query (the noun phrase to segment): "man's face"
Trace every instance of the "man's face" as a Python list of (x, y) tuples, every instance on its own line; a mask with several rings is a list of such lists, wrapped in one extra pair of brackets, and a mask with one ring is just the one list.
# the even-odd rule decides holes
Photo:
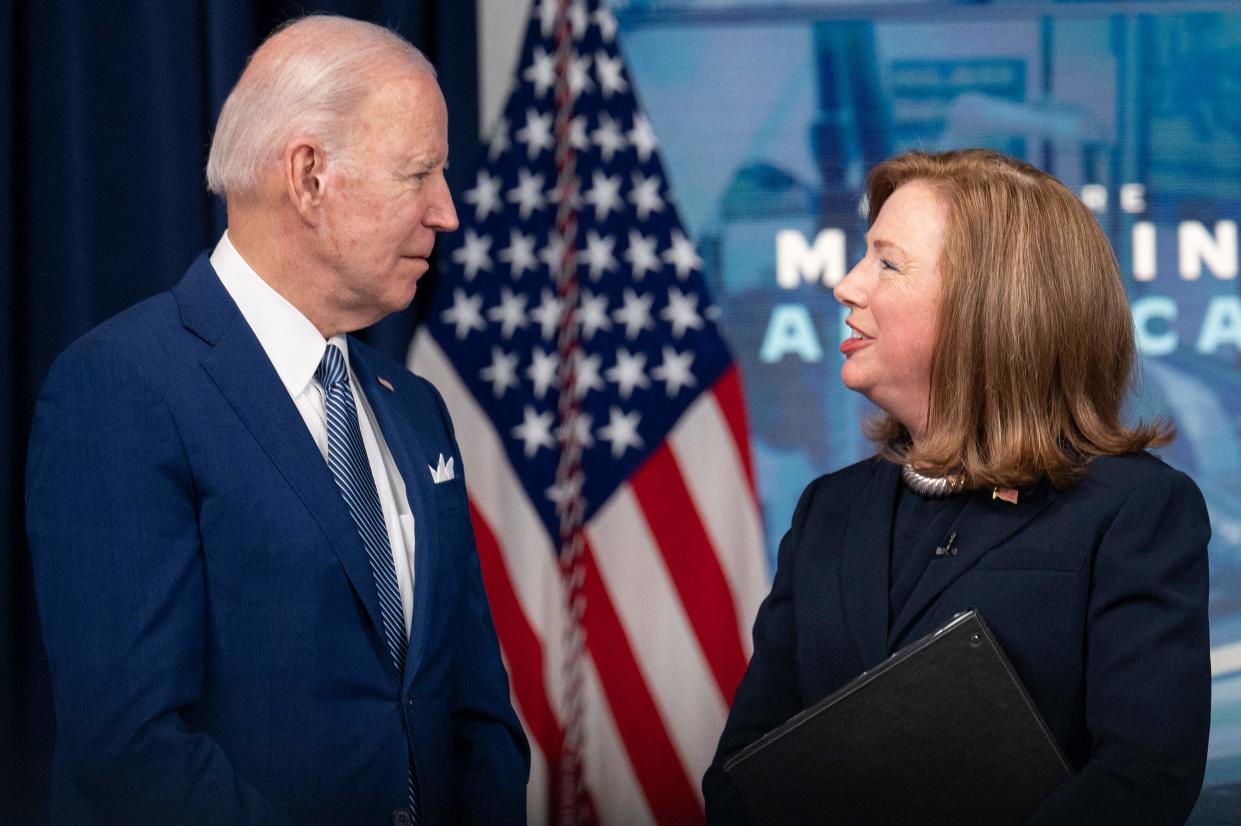
[(426, 271), (437, 232), (454, 230), (459, 224), (444, 175), (448, 155), (446, 106), (435, 79), (425, 71), (406, 70), (396, 74), (389, 72), (360, 108), (347, 144), (344, 162), (329, 163), (324, 192), (321, 254), (334, 278), (329, 299), (345, 320), (371, 319), (357, 326), (363, 326), (410, 305), (419, 279)]

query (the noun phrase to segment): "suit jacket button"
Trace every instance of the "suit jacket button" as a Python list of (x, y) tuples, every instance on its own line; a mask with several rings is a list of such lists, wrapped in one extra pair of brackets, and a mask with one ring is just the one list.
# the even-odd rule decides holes
[(412, 826), (413, 821), (410, 812), (404, 808), (400, 808), (393, 811), (391, 818), (391, 823), (395, 826)]

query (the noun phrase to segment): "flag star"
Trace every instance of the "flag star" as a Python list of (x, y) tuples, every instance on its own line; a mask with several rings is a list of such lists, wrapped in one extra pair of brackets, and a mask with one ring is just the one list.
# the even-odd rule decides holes
[(554, 414), (551, 410), (539, 414), (534, 407), (526, 404), (523, 415), (523, 422), (512, 430), (512, 435), (523, 442), (523, 452), (527, 458), (533, 457), (541, 447), (553, 447), (554, 441), (550, 432)]
[(633, 204), (637, 211), (639, 219), (645, 221), (651, 212), (656, 212), (663, 209), (664, 203), (659, 193), (661, 180), (656, 174), (648, 178), (639, 173), (634, 173), (632, 177), (633, 187), (629, 196), (629, 201)]
[(516, 370), (518, 359), (517, 354), (508, 354), (498, 347), (492, 347), (492, 363), (480, 371), (480, 377), (485, 381), (491, 383), (493, 394), (497, 397), (502, 397), (507, 390), (518, 386), (519, 382)]
[(539, 324), (542, 338), (550, 340), (554, 338), (559, 326), (562, 310), (562, 302), (551, 290), (544, 288), (541, 295), (541, 304), (529, 312), (531, 317)]
[(582, 210), (582, 195), (580, 191), (582, 179), (579, 175), (575, 174), (561, 180), (554, 180), (552, 185), (554, 189), (550, 190), (547, 194), (551, 195), (554, 203), (565, 203), (575, 212)]
[(712, 304), (705, 308), (703, 312), (703, 316), (705, 319), (714, 323), (719, 320), (721, 313), (719, 306)]
[(657, 142), (649, 120), (639, 112), (634, 118), (632, 128), (627, 134), (628, 139), (635, 149), (640, 160), (644, 163), (648, 161), (657, 146)]
[(623, 306), (612, 312), (613, 319), (625, 326), (625, 331), (627, 339), (634, 339), (645, 329), (654, 328), (654, 322), (650, 313), (654, 298), (649, 294), (639, 296), (627, 287), (623, 294)]
[(510, 245), (499, 252), (499, 259), (509, 265), (511, 274), (514, 279), (519, 279), (526, 270), (533, 270), (538, 263), (535, 253), (535, 241), (533, 235), (525, 235), (515, 229), (510, 229)]
[(639, 231), (632, 229), (629, 232), (628, 247), (623, 257), (631, 266), (633, 278), (637, 280), (642, 280), (647, 272), (658, 271), (661, 262), (655, 252), (657, 241), (654, 237), (644, 237)]
[(546, 495), (555, 505), (557, 514), (563, 516), (569, 505), (579, 499), (584, 481), (584, 477), (580, 470), (567, 478), (557, 482), (546, 489)]
[(488, 310), (487, 316), (491, 321), (501, 323), (501, 333), (504, 339), (510, 339), (516, 330), (527, 325), (526, 311), (527, 295), (523, 293), (514, 294), (508, 287), (501, 287), (501, 302)]
[(490, 249), (492, 242), (491, 237), (486, 235), (480, 236), (472, 229), (466, 229), (463, 245), (452, 253), (452, 261), (463, 266), (466, 279), (472, 281), (480, 270), (490, 271), (492, 264)]
[(610, 162), (614, 154), (625, 147), (626, 141), (624, 136), (617, 124), (607, 113), (601, 113), (598, 127), (590, 136), (599, 149), (604, 162)]
[(572, 33), (574, 41), (580, 41), (583, 37), (588, 29), (590, 20), (586, 8), (585, 3), (580, 0), (574, 0), (569, 9), (569, 17), (572, 29)]
[(569, 135), (568, 140), (573, 149), (579, 152), (585, 152), (590, 146), (589, 140), (586, 134), (586, 120), (585, 116), (580, 115), (570, 120)]
[(467, 295), (465, 291), (460, 288), (455, 288), (453, 295), (453, 304), (441, 314), (441, 318), (444, 323), (454, 325), (456, 338), (460, 340), (465, 339), (472, 330), (484, 330), (486, 326), (480, 312), (483, 299), (481, 295)]
[(507, 195), (509, 202), (519, 205), (519, 213), (522, 220), (527, 220), (532, 212), (544, 207), (546, 203), (543, 191), (544, 176), (540, 174), (531, 174), (527, 168), (523, 167), (518, 169), (518, 185), (510, 190)]
[(596, 73), (604, 98), (610, 97), (614, 93), (624, 92), (629, 87), (623, 75), (623, 62), (619, 55), (613, 58), (608, 56), (605, 52), (600, 51), (595, 54)]
[(599, 331), (610, 329), (611, 323), (607, 313), (607, 297), (602, 295), (596, 296), (589, 291), (583, 290), (579, 301), (578, 320), (581, 328), (580, 333), (583, 340), (588, 341)]
[(549, 113), (540, 115), (535, 109), (531, 108), (527, 110), (525, 126), (514, 134), (516, 138), (527, 145), (527, 153), (530, 160), (537, 158), (541, 151), (552, 147), (554, 142), (552, 131), (552, 115)]
[(672, 325), (674, 338), (681, 338), (688, 329), (701, 329), (704, 322), (697, 310), (698, 295), (694, 293), (684, 294), (675, 286), (670, 288), (668, 295), (668, 304), (660, 313), (660, 317)]
[(665, 345), (662, 349), (663, 360), (660, 365), (652, 369), (652, 374), (657, 380), (665, 383), (666, 390), (668, 397), (675, 397), (683, 387), (693, 387), (697, 382), (690, 369), (695, 353), (691, 350), (679, 354), (671, 347)]
[(565, 250), (565, 243), (563, 239), (554, 228), (549, 232), (548, 240), (545, 245), (538, 253), (539, 258), (547, 267), (554, 281), (562, 265), (567, 264), (571, 269), (575, 264), (576, 255), (571, 255), (567, 263), (561, 260)]
[(570, 421), (566, 420), (557, 429), (557, 438), (563, 442), (568, 440), (570, 434), (579, 447), (586, 450), (594, 445), (594, 439), (592, 434), (593, 420), (589, 413), (581, 412), (572, 419), (573, 425), (570, 429)]
[(611, 443), (611, 451), (614, 458), (619, 458), (628, 447), (641, 448), (642, 440), (638, 433), (638, 425), (640, 421), (640, 415), (636, 410), (625, 414), (618, 408), (614, 406), (610, 408), (609, 423), (597, 431), (600, 439)]
[(618, 385), (618, 394), (621, 399), (628, 399), (635, 387), (646, 388), (650, 383), (645, 373), (646, 355), (642, 353), (631, 354), (624, 348), (619, 348), (616, 353), (616, 364), (605, 373), (607, 379)]
[(592, 175), (592, 188), (586, 192), (582, 196), (584, 202), (593, 206), (595, 211), (595, 218), (597, 222), (603, 222), (610, 211), (620, 209), (622, 205), (620, 195), (621, 179), (617, 176), (608, 176), (599, 170), (593, 170)]
[(671, 235), (671, 243), (669, 248), (665, 250), (662, 257), (664, 261), (674, 266), (677, 276), (681, 280), (685, 280), (692, 271), (701, 268), (702, 261), (696, 250), (694, 243), (687, 238), (680, 229), (673, 229)]
[(543, 97), (555, 84), (556, 80), (554, 59), (540, 46), (535, 46), (532, 55), (532, 62), (522, 74), (522, 78), (534, 85), (536, 97)]
[(594, 90), (594, 84), (590, 77), (589, 70), (591, 59), (591, 55), (573, 56), (568, 64), (566, 81), (572, 98), (576, 98), (584, 91), (590, 91)]
[(590, 277), (597, 281), (604, 273), (617, 268), (617, 263), (613, 253), (615, 242), (615, 236), (601, 236), (593, 230), (587, 232), (587, 248), (584, 255), (589, 268)]
[(526, 371), (526, 376), (533, 383), (533, 393), (536, 398), (541, 400), (546, 394), (548, 389), (556, 385), (559, 357), (556, 352), (545, 353), (537, 347), (532, 350), (532, 361)]
[(540, 0), (537, 14), (540, 24), (540, 31), (543, 38), (548, 38), (553, 32), (558, 12), (559, 0)]
[(467, 203), (474, 205), (475, 209), (475, 220), (481, 222), (492, 212), (498, 212), (502, 206), (499, 194), (502, 181), (497, 177), (493, 177), (484, 169), (480, 169), (477, 175), (475, 188), (465, 191), (463, 198)]
[(502, 155), (511, 145), (509, 137), (509, 122), (502, 117), (495, 128), (490, 141), (488, 151), (488, 159), (493, 162)]
[(592, 14), (592, 20), (599, 29), (601, 38), (605, 42), (612, 42), (615, 38), (617, 27), (617, 21), (607, 6), (602, 6)]
[(602, 364), (602, 356), (595, 354), (587, 356), (582, 351), (578, 351), (574, 364), (574, 393), (576, 398), (580, 400), (593, 390), (602, 390), (605, 385), (600, 373), (600, 368)]

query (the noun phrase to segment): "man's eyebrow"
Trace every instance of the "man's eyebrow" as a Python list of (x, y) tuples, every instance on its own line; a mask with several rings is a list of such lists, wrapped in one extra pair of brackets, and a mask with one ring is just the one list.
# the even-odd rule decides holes
[(424, 156), (409, 159), (403, 168), (410, 170), (411, 174), (419, 174), (429, 172), (439, 168), (448, 169), (448, 162), (447, 158), (437, 158)]

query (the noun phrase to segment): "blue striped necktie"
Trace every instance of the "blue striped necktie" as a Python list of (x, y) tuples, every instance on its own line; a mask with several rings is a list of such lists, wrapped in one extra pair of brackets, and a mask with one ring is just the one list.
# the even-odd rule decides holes
[(391, 549), (379, 499), (361, 437), (357, 413), (342, 352), (336, 345), (328, 344), (315, 376), (323, 387), (328, 434), (328, 464), (364, 544), (377, 590), (387, 646), (398, 674), (403, 675), (406, 643), (402, 608)]
[[(342, 352), (336, 345), (328, 344), (315, 376), (323, 387), (328, 434), (328, 464), (364, 544), (378, 593), (385, 640), (398, 675), (404, 675), (406, 639), (402, 609), (390, 544), (374, 479), (369, 466), (360, 433), (358, 417)], [(416, 774), (411, 762), (409, 769), (410, 810), (413, 824), (418, 822), (418, 796)]]

